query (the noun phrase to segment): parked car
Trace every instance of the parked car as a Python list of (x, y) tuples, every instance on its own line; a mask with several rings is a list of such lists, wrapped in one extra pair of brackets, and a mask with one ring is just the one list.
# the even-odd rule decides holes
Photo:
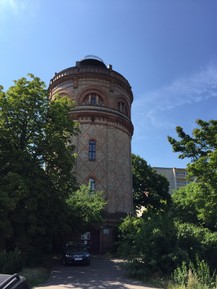
[(66, 244), (63, 250), (62, 262), (64, 265), (75, 264), (79, 264), (90, 265), (90, 255), (86, 246), (83, 245), (85, 244), (80, 243), (70, 242)]
[(30, 289), (29, 285), (27, 283), (26, 279), (22, 276), (21, 276), (16, 273), (12, 275), (4, 274), (0, 274), (0, 289)]

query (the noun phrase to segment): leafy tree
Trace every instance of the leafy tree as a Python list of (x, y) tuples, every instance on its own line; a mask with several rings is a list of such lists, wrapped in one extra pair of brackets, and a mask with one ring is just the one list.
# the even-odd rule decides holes
[(168, 194), (169, 188), (169, 184), (167, 180), (164, 176), (157, 174), (155, 170), (149, 166), (145, 160), (138, 156), (133, 154), (132, 157), (132, 164), (133, 186), (133, 194), (134, 206), (137, 211), (143, 207), (150, 209), (165, 210), (170, 203), (171, 197), (169, 193)]
[(188, 171), (189, 177), (195, 178), (203, 183), (207, 183), (215, 188), (217, 183), (217, 124), (217, 120), (204, 121), (199, 118), (196, 122), (198, 127), (194, 129), (191, 136), (185, 133), (182, 127), (178, 126), (176, 127), (176, 131), (180, 140), (177, 140), (169, 136), (168, 139), (173, 148), (174, 151), (180, 153), (179, 158), (183, 159), (185, 158), (189, 158), (191, 162), (188, 166)]
[(68, 220), (71, 220), (71, 226), (73, 230), (81, 232), (81, 231), (86, 229), (89, 226), (93, 224), (100, 224), (103, 220), (102, 216), (106, 203), (102, 193), (100, 192), (91, 191), (88, 186), (82, 185), (77, 191), (71, 194), (67, 200), (68, 210), (67, 208), (68, 214)]
[(176, 216), (179, 220), (208, 228), (213, 231), (216, 231), (217, 225), (217, 213), (215, 208), (217, 201), (217, 196), (216, 192), (211, 189), (206, 184), (202, 184), (197, 182), (192, 182), (185, 186), (174, 192), (172, 196), (173, 204), (173, 210)]
[(182, 187), (177, 190), (172, 194), (173, 206), (174, 213), (178, 219), (182, 221), (183, 222), (193, 223), (197, 225), (199, 225), (199, 221), (197, 213), (197, 209), (198, 197), (198, 193), (200, 194), (200, 198), (198, 199), (201, 199), (201, 189), (199, 184), (195, 183), (190, 183), (187, 185)]
[(74, 153), (74, 147), (70, 141), (70, 136), (77, 133), (77, 126), (71, 119), (69, 113), (74, 104), (69, 99), (57, 97), (50, 103), (48, 96), (49, 94), (44, 83), (36, 76), (29, 74), (29, 79), (24, 78), (14, 81), (14, 85), (4, 92), (2, 86), (0, 92), (0, 161), (1, 165), (0, 170), (0, 237), (4, 238), (8, 249), (19, 248), (24, 252), (36, 247), (40, 251), (46, 250), (51, 247), (52, 239), (59, 229), (62, 221), (65, 217), (65, 200), (68, 196), (75, 186), (75, 180), (72, 175), (72, 169), (75, 156)]
[(187, 168), (189, 180), (194, 180), (195, 183), (183, 188), (174, 194), (173, 197), (175, 207), (179, 213), (179, 217), (182, 214), (187, 214), (191, 221), (196, 222), (212, 230), (217, 230), (217, 224), (216, 206), (217, 202), (217, 120), (204, 121), (199, 119), (196, 122), (198, 127), (194, 129), (191, 136), (185, 133), (182, 127), (177, 127), (176, 129), (179, 139), (178, 141), (171, 137), (168, 137), (169, 142), (171, 143), (174, 151), (180, 153), (179, 158), (191, 158)]

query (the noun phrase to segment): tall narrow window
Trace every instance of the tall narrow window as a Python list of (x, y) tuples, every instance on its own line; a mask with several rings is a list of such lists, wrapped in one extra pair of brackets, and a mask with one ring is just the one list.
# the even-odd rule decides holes
[(97, 101), (96, 97), (97, 99), (96, 94), (91, 94), (91, 98), (90, 102), (92, 105), (96, 105)]
[(89, 159), (90, 161), (94, 161), (96, 158), (96, 142), (94, 140), (90, 140), (89, 143)]
[(90, 191), (95, 191), (95, 179), (91, 177), (90, 179), (89, 177), (89, 185)]
[(127, 110), (126, 105), (123, 101), (119, 101), (118, 104), (118, 110), (123, 113), (126, 114), (127, 114)]

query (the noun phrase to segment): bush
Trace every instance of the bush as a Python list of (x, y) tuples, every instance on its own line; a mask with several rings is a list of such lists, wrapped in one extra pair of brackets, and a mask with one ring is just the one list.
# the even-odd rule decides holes
[(16, 272), (18, 272), (22, 270), (24, 265), (24, 262), (19, 250), (17, 249), (13, 250), (15, 251), (6, 252), (6, 250), (1, 251), (0, 254), (0, 271), (1, 273), (12, 274)]
[[(120, 226), (121, 238), (119, 252), (121, 252), (121, 256), (125, 258), (129, 263), (129, 270), (131, 267), (133, 271), (140, 271), (140, 267), (143, 272), (157, 273), (169, 274), (173, 271), (179, 261), (176, 255), (177, 251), (176, 244), (176, 230), (173, 221), (166, 214), (156, 213), (151, 214), (144, 214), (142, 218), (132, 217), (127, 217)], [(179, 252), (180, 257), (184, 252)], [(132, 273), (136, 275), (136, 272)]]
[[(137, 278), (146, 277), (155, 274), (159, 276), (169, 276), (175, 269), (180, 267), (183, 262), (189, 264), (190, 262), (200, 270), (197, 259), (205, 261), (212, 274), (217, 266), (217, 233), (213, 232), (206, 228), (187, 223), (182, 223), (179, 221), (174, 221), (171, 217), (166, 214), (160, 213), (145, 213), (141, 218), (129, 216), (123, 220), (119, 228), (121, 235), (119, 250), (121, 257), (125, 258), (127, 262), (127, 269), (128, 273)], [(192, 276), (196, 278), (194, 271)]]
[(43, 256), (41, 252), (39, 250), (36, 255), (35, 250), (37, 249), (29, 247), (27, 251), (25, 253), (26, 257), (25, 255), (25, 266), (30, 267), (34, 267), (40, 265), (43, 261)]
[(215, 273), (211, 274), (208, 264), (203, 260), (200, 261), (197, 257), (196, 265), (194, 265), (191, 261), (188, 265), (187, 263), (183, 262), (181, 266), (176, 269), (172, 275), (172, 281), (168, 284), (167, 288), (170, 289), (174, 288), (191, 289), (216, 289), (217, 287), (217, 282), (216, 275)]
[[(176, 222), (177, 234), (177, 246), (182, 250), (186, 252), (190, 260), (196, 265), (197, 261), (197, 255), (201, 259), (206, 261), (210, 268), (214, 271), (217, 266), (217, 232), (211, 232), (209, 229), (197, 226), (192, 224)], [(188, 261), (186, 259), (182, 261)]]

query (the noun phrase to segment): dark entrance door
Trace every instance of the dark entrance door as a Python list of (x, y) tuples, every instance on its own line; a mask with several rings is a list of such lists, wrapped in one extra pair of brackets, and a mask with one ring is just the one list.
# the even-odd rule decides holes
[(90, 232), (90, 253), (93, 254), (99, 254), (100, 252), (100, 231), (96, 229), (91, 229)]

